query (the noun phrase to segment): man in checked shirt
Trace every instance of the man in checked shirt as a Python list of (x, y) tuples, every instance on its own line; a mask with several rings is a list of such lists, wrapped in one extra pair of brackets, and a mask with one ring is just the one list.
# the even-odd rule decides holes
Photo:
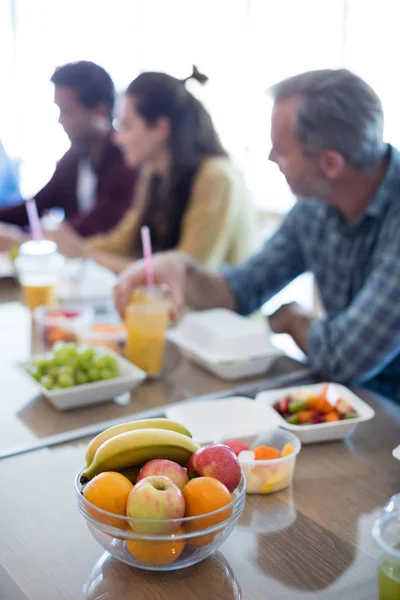
[[(277, 231), (265, 244), (262, 250), (239, 267), (223, 270), (218, 274), (208, 272), (183, 255), (171, 253), (155, 257), (154, 266), (157, 279), (170, 284), (177, 308), (186, 303), (196, 309), (224, 307), (246, 315), (254, 311), (301, 273), (308, 271), (314, 273), (326, 312), (324, 316), (316, 318), (306, 313), (295, 303), (284, 305), (270, 317), (271, 328), (278, 333), (288, 333), (307, 355), (313, 369), (331, 380), (348, 383), (359, 383), (400, 402), (400, 152), (383, 141), (383, 110), (378, 96), (363, 80), (346, 70), (322, 70), (308, 72), (292, 77), (274, 86), (271, 91), (274, 101), (271, 128), (272, 148), (269, 159), (277, 164), (298, 200)], [(132, 289), (144, 281), (144, 269), (140, 263), (130, 267), (122, 274), (115, 291), (116, 305), (123, 312)]]

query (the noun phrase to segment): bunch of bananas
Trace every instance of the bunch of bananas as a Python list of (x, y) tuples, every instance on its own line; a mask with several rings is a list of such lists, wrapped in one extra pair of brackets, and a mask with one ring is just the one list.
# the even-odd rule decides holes
[(117, 425), (102, 432), (91, 441), (86, 452), (86, 466), (81, 475), (81, 483), (85, 483), (103, 471), (120, 471), (131, 479), (135, 477), (143, 464), (153, 459), (169, 459), (186, 467), (190, 457), (201, 446), (193, 440), (190, 433), (183, 425), (166, 418), (158, 418), (132, 421)]

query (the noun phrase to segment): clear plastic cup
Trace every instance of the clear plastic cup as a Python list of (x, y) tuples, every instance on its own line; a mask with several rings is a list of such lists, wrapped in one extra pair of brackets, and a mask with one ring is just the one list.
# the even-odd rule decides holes
[(163, 364), (166, 334), (169, 322), (170, 303), (165, 288), (161, 287), (141, 287), (134, 290), (130, 303), (126, 310), (125, 321), (127, 336), (125, 351), (126, 358), (143, 370), (150, 376), (154, 377), (159, 375)]
[(373, 537), (379, 552), (378, 565), (378, 574), (379, 600), (398, 600), (400, 597), (400, 511), (394, 511), (392, 512), (384, 512), (382, 516), (375, 522), (372, 532)]
[(62, 268), (64, 264), (64, 258), (59, 254), (57, 246), (54, 242), (47, 240), (33, 240), (25, 243), (20, 246), (19, 253), (15, 261), (15, 265), (20, 283), (22, 288), (25, 305), (32, 312), (39, 306), (51, 306), (56, 304), (56, 286)]

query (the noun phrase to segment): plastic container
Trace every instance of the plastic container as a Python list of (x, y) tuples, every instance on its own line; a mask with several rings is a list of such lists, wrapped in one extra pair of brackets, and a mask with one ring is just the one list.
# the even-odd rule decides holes
[(400, 597), (400, 511), (385, 513), (376, 521), (372, 530), (372, 535), (379, 553), (378, 562), (378, 576), (379, 600), (398, 600)]
[(94, 318), (94, 310), (90, 307), (80, 308), (71, 306), (67, 307), (52, 308), (41, 306), (34, 310), (33, 317), (35, 322), (39, 328), (43, 345), (47, 349), (51, 349), (54, 343), (59, 341), (70, 342), (76, 342), (83, 333), (89, 330)]
[(37, 355), (32, 357), (31, 361), (23, 363), (19, 365), (23, 373), (37, 388), (40, 393), (58, 410), (63, 411), (85, 406), (93, 405), (103, 402), (109, 401), (123, 393), (130, 391), (143, 381), (147, 377), (143, 371), (108, 348), (104, 348), (105, 353), (115, 357), (118, 362), (121, 376), (110, 379), (93, 382), (52, 391), (48, 390), (32, 377), (27, 371), (34, 361), (48, 356), (48, 354)]
[(257, 395), (256, 402), (265, 408), (271, 419), (274, 419), (277, 425), (295, 434), (303, 444), (329, 441), (343, 439), (350, 435), (360, 423), (367, 421), (373, 418), (375, 414), (374, 410), (367, 404), (346, 387), (340, 384), (334, 384), (339, 395), (344, 399), (349, 402), (359, 415), (359, 417), (340, 421), (307, 425), (294, 425), (290, 424), (273, 408), (273, 404), (288, 395), (294, 396), (315, 395), (321, 393), (327, 382), (324, 383), (293, 387), (274, 390), (268, 390)]
[(231, 380), (255, 376), (266, 371), (272, 363), (282, 352), (270, 343), (268, 336), (268, 329), (265, 324), (255, 322), (226, 309), (215, 309), (211, 310), (189, 313), (183, 317), (179, 325), (168, 332), (167, 337), (177, 345), (185, 356), (222, 379)]
[[(172, 535), (148, 535), (134, 533), (128, 522), (140, 522), (141, 529), (149, 521), (119, 516), (97, 508), (83, 497), (80, 481), (81, 469), (75, 480), (75, 486), (78, 506), (79, 510), (85, 519), (90, 532), (100, 545), (114, 557), (123, 562), (141, 569), (157, 571), (170, 571), (194, 565), (213, 554), (230, 535), (245, 507), (245, 481), (243, 474), (238, 487), (232, 494), (232, 502), (221, 509), (198, 517), (193, 517), (174, 520), (166, 520), (162, 522), (169, 525), (171, 529), (179, 532)], [(201, 522), (205, 517), (216, 524), (201, 530)]]
[(197, 401), (183, 402), (170, 406), (165, 406), (165, 413), (168, 418), (181, 423), (191, 431), (193, 438), (201, 444), (212, 443), (215, 439), (223, 437), (229, 439), (257, 434), (266, 430), (271, 424), (266, 421), (263, 408), (257, 405), (254, 400), (244, 397), (237, 396), (228, 398), (204, 401)]
[(32, 312), (39, 306), (51, 306), (56, 304), (56, 286), (64, 263), (64, 259), (58, 252), (57, 246), (54, 242), (46, 240), (32, 240), (24, 243), (20, 246), (19, 253), (14, 262), (23, 293), (24, 301), (28, 309)]
[[(287, 456), (281, 458), (266, 460), (242, 460), (239, 455), (239, 460), (243, 473), (246, 478), (246, 494), (270, 494), (284, 489), (291, 485), (293, 480), (297, 456), (301, 448), (301, 444), (298, 438), (289, 432), (281, 429), (272, 429), (256, 436), (247, 436), (236, 438), (235, 439), (245, 444), (251, 449), (263, 445), (273, 447), (281, 451), (288, 442), (293, 446), (293, 452)], [(217, 442), (223, 443), (229, 439), (225, 438)]]
[(126, 329), (124, 325), (118, 324), (94, 322), (88, 329), (79, 335), (79, 342), (85, 344), (96, 346), (106, 346), (115, 351), (123, 355), (127, 334)]

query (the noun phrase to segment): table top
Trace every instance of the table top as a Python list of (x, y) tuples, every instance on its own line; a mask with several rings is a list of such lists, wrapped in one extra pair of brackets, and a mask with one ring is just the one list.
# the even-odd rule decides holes
[[(293, 488), (268, 496), (247, 496), (245, 510), (232, 534), (214, 556), (191, 568), (164, 574), (141, 571), (120, 563), (106, 555), (91, 535), (77, 509), (73, 482), (76, 473), (82, 465), (87, 440), (32, 452), (0, 460), (0, 529), (0, 600), (76, 600), (80, 598), (103, 600), (147, 599), (178, 600), (196, 599), (299, 600), (314, 598), (321, 600), (376, 600), (376, 561), (369, 531), (386, 499), (399, 491), (400, 465), (390, 454), (400, 440), (400, 406), (357, 388), (357, 393), (376, 410), (376, 418), (359, 426), (347, 441), (304, 446), (298, 458)], [(109, 415), (124, 414), (192, 396), (222, 390), (225, 384), (171, 353), (172, 368), (165, 379), (140, 386), (141, 394), (132, 398), (131, 405), (111, 409), (110, 405), (66, 413), (57, 413), (42, 399), (30, 399), (30, 391), (13, 370), (13, 362), (30, 348), (27, 324), (14, 317), (22, 312), (18, 303), (0, 306), (0, 318), (9, 324), (8, 336), (19, 325), (20, 329), (7, 349), (0, 341), (0, 382), (10, 390), (10, 397), (0, 403), (0, 439), (12, 444), (105, 419)], [(275, 375), (293, 370), (298, 363), (283, 358), (275, 367)]]
[(196, 599), (301, 600), (306, 598), (354, 600), (376, 600), (376, 564), (370, 534), (371, 527), (381, 507), (391, 495), (399, 491), (400, 464), (391, 457), (391, 451), (399, 441), (400, 425), (400, 406), (357, 390), (376, 410), (376, 418), (360, 425), (347, 441), (304, 446), (299, 454), (293, 488), (268, 496), (247, 496), (245, 510), (234, 531), (215, 556), (193, 567), (168, 574), (142, 572), (103, 555), (103, 550), (91, 536), (76, 506), (73, 483), (75, 474), (82, 465), (86, 441), (34, 452), (0, 461), (1, 500), (0, 523), (0, 599), (10, 600), (77, 600), (84, 586), (87, 592), (83, 597), (93, 600), (157, 599), (186, 600), (189, 596)]

